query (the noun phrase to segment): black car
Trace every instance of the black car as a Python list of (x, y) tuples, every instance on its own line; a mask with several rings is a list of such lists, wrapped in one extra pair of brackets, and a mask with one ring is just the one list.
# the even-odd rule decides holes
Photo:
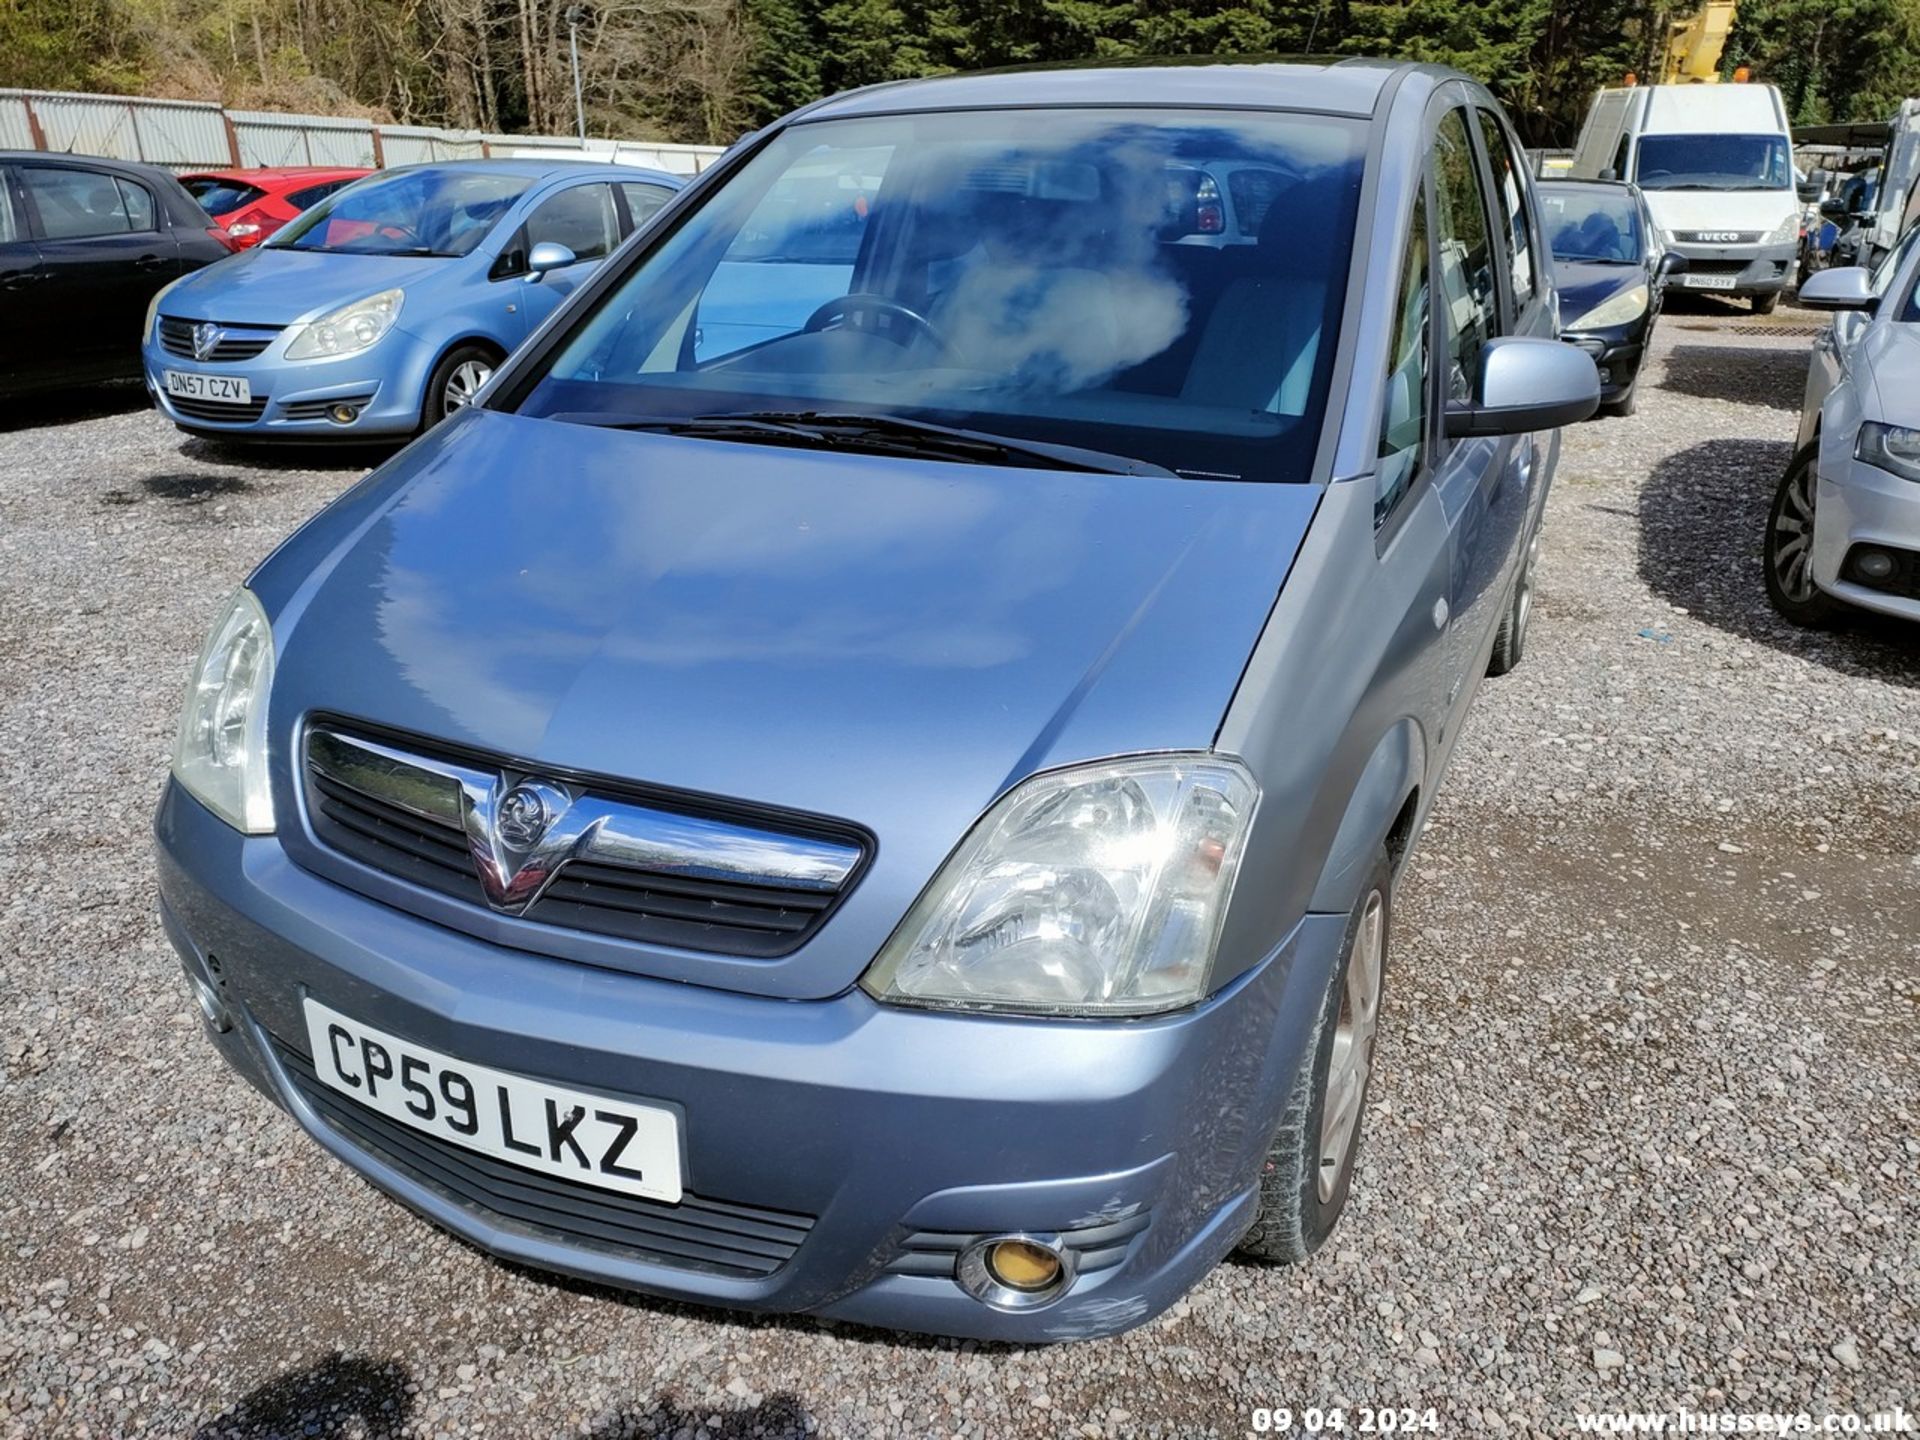
[(231, 253), (205, 213), (173, 176), (152, 166), (99, 158), (40, 152), (0, 151), (0, 397), (60, 386), (140, 374), (141, 332), (150, 301), (162, 286)]
[(1554, 258), (1561, 299), (1561, 338), (1592, 355), (1600, 374), (1604, 411), (1617, 415), (1632, 414), (1639, 370), (1660, 309), (1662, 281), (1687, 267), (1684, 256), (1656, 249), (1653, 222), (1636, 185), (1611, 182), (1558, 181), (1539, 187), (1546, 236)]

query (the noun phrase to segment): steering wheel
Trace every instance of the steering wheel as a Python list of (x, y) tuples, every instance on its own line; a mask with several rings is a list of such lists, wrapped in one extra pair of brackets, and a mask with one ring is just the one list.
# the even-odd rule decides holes
[(923, 336), (945, 354), (952, 355), (953, 347), (926, 317), (909, 307), (875, 294), (862, 292), (831, 299), (817, 308), (808, 318), (802, 328), (805, 333), (818, 333), (829, 329), (836, 319), (849, 320), (858, 315), (888, 316), (904, 322), (903, 326), (882, 331), (861, 326), (856, 322), (849, 327), (882, 336), (904, 347), (911, 345), (915, 338)]

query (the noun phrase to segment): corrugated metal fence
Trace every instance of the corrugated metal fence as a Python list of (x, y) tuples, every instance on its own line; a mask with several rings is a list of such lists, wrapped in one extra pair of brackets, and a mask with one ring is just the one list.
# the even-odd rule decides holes
[(230, 110), (211, 103), (0, 88), (0, 149), (61, 151), (148, 162), (176, 171), (317, 165), (368, 168), (493, 155), (538, 154), (648, 165), (682, 174), (698, 173), (723, 151), (718, 147), (560, 137), (494, 135), (416, 126), (384, 125), (348, 118)]

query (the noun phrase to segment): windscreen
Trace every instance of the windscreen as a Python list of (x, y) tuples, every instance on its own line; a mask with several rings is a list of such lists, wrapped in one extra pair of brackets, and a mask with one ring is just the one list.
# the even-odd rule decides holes
[(1793, 187), (1791, 156), (1784, 135), (1650, 134), (1640, 137), (1635, 177), (1642, 190), (1777, 190)]
[(398, 256), (460, 256), (471, 252), (532, 182), (530, 178), (471, 168), (423, 169), (399, 171), (350, 186), (312, 208), (266, 243), (271, 247), (313, 251)]
[(1556, 260), (1572, 263), (1640, 263), (1645, 253), (1638, 205), (1625, 192), (1572, 189), (1556, 183), (1540, 186), (1538, 194), (1551, 252)]
[[(553, 357), (520, 409), (531, 415), (667, 420), (773, 412), (895, 417), (1104, 452), (1198, 477), (1298, 480), (1308, 476), (1324, 410), (1353, 238), (1365, 133), (1359, 121), (1277, 113), (1051, 110), (917, 114), (799, 124), (781, 133), (598, 302)], [(1258, 210), (1254, 227), (1222, 224), (1220, 196), (1245, 196), (1242, 218)]]

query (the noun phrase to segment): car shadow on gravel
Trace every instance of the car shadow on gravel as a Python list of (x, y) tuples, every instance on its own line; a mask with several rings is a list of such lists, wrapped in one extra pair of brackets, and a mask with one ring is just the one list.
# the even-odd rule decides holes
[(1773, 409), (1798, 412), (1804, 394), (1808, 362), (1805, 349), (1680, 343), (1668, 352), (1660, 385), (1663, 390), (1694, 398), (1765, 406)]
[(349, 443), (317, 444), (254, 443), (183, 435), (178, 449), (181, 458), (194, 463), (253, 471), (294, 471), (371, 470), (394, 456), (403, 447), (398, 444)]
[[(296, 1437), (341, 1440), (348, 1436), (399, 1437), (410, 1429), (418, 1385), (411, 1371), (395, 1360), (379, 1362), (335, 1352), (316, 1363), (265, 1382), (194, 1432), (194, 1440), (292, 1440)], [(750, 1437), (800, 1437), (817, 1430), (817, 1422), (799, 1397), (781, 1391), (743, 1410), (700, 1405), (688, 1408), (668, 1399), (623, 1405), (582, 1433), (584, 1440), (632, 1440), (636, 1437), (701, 1433), (715, 1440), (746, 1440)]]
[(1764, 530), (1776, 483), (1792, 458), (1790, 442), (1725, 439), (1698, 444), (1659, 461), (1640, 492), (1638, 572), (1655, 594), (1705, 622), (1742, 639), (1799, 656), (1837, 672), (1920, 689), (1920, 626), (1859, 611), (1838, 628), (1827, 632), (1802, 629), (1776, 616), (1766, 596), (1762, 566)]
[(396, 1361), (377, 1362), (336, 1352), (310, 1366), (278, 1377), (253, 1389), (236, 1404), (194, 1431), (194, 1440), (280, 1440), (284, 1437), (311, 1436), (331, 1440), (351, 1434), (398, 1435), (405, 1429), (413, 1411), (412, 1375)]
[(79, 386), (68, 389), (43, 392), (0, 401), (0, 433), (62, 426), (151, 408), (151, 402), (143, 384), (136, 380)]

